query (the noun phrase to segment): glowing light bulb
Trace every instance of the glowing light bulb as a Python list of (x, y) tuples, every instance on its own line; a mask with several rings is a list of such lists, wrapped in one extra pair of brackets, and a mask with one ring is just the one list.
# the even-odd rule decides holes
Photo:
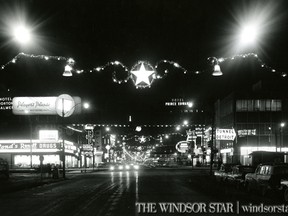
[(15, 27), (13, 33), (15, 39), (18, 43), (23, 44), (27, 44), (31, 39), (31, 34), (30, 30), (26, 27), (22, 25)]

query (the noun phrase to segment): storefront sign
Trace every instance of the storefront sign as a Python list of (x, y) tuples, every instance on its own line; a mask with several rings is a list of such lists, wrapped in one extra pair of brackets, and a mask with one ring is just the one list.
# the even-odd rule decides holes
[[(0, 140), (0, 153), (3, 152), (27, 152), (31, 151), (36, 152), (56, 152), (62, 149), (62, 141), (54, 142), (47, 142), (49, 141), (44, 142), (41, 140)], [(73, 153), (73, 152), (77, 150), (76, 146), (67, 141), (65, 141), (65, 151)]]
[(58, 143), (15, 143), (7, 144), (9, 143), (1, 144), (0, 142), (0, 150), (3, 149), (31, 149), (32, 146), (32, 149), (58, 149), (60, 148), (60, 144)]
[(90, 144), (83, 144), (82, 148), (84, 152), (85, 151), (92, 151), (93, 149), (92, 145)]
[(238, 135), (239, 137), (248, 136), (255, 136), (256, 134), (256, 129), (245, 129), (241, 130), (238, 130)]

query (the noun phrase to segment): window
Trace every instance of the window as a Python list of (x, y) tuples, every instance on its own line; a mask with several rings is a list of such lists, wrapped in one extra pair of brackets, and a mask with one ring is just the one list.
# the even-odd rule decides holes
[(264, 175), (266, 172), (266, 166), (262, 166), (260, 169), (260, 170), (259, 174)]
[(237, 100), (236, 103), (236, 111), (247, 111), (248, 107), (247, 106), (247, 100)]
[(281, 111), (282, 109), (282, 105), (281, 100), (271, 100), (271, 111)]
[(262, 100), (257, 99), (255, 100), (237, 100), (236, 103), (236, 111), (239, 112), (250, 111), (248, 112), (257, 111), (262, 111), (260, 112), (269, 111), (281, 111), (282, 109), (282, 104), (281, 100), (275, 99), (260, 99)]

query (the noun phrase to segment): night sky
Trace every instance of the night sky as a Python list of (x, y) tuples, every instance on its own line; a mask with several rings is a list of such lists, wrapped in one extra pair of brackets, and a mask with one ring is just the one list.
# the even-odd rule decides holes
[[(174, 98), (182, 98), (195, 101), (195, 108), (206, 109), (216, 99), (223, 97), (232, 91), (246, 88), (266, 74), (272, 74), (269, 70), (261, 68), (256, 59), (251, 58), (225, 62), (220, 66), (225, 76), (219, 77), (212, 77), (208, 57), (229, 57), (239, 54), (252, 52), (257, 53), (259, 57), (264, 63), (278, 72), (287, 71), (288, 31), (288, 1), (270, 0), (257, 1), (221, 0), (101, 0), (94, 1), (80, 0), (66, 1), (45, 0), (15, 1), (0, 1), (0, 65), (4, 65), (20, 52), (39, 55), (72, 57), (76, 62), (75, 67), (87, 71), (82, 74), (75, 74), (72, 78), (62, 77), (65, 61), (47, 61), (35, 58), (20, 58), (16, 64), (11, 64), (0, 71), (0, 96), (55, 96), (65, 93), (79, 96), (90, 102), (93, 108), (91, 112), (96, 120), (114, 122), (126, 120), (130, 114), (140, 121), (147, 122), (164, 122), (166, 118), (160, 115), (165, 111), (164, 103)], [(177, 63), (189, 72), (185, 75), (182, 69), (169, 66), (167, 77), (153, 81), (151, 88), (136, 89), (131, 79), (127, 83), (119, 84), (112, 82), (112, 72), (116, 70), (121, 76), (121, 71), (117, 68), (91, 73), (87, 72), (92, 68), (105, 65), (109, 62), (117, 60), (130, 69), (140, 60), (147, 61), (153, 66), (162, 60), (169, 60)], [(16, 20), (20, 20), (33, 27), (34, 40), (30, 46), (25, 47), (17, 45), (11, 38), (9, 27)], [(251, 20), (259, 24), (259, 37), (255, 46), (238, 47), (237, 36), (241, 25)], [(282, 78), (278, 76), (272, 76), (276, 83)], [(197, 75), (192, 73), (199, 70), (203, 73)]]

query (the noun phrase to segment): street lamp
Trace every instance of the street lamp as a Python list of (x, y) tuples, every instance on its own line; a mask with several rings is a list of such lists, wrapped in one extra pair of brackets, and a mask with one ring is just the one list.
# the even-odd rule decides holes
[(257, 39), (258, 31), (258, 30), (255, 24), (250, 24), (245, 26), (244, 26), (241, 31), (240, 36), (240, 43), (242, 46), (245, 45), (251, 45), (255, 43)]
[(27, 27), (24, 25), (17, 25), (19, 26), (15, 26), (13, 30), (13, 35), (15, 40), (22, 45), (24, 45), (28, 44), (31, 40), (32, 39), (31, 30)]
[(285, 126), (286, 125), (285, 122), (281, 122), (280, 125), (280, 153), (282, 151), (283, 139), (283, 129)]

